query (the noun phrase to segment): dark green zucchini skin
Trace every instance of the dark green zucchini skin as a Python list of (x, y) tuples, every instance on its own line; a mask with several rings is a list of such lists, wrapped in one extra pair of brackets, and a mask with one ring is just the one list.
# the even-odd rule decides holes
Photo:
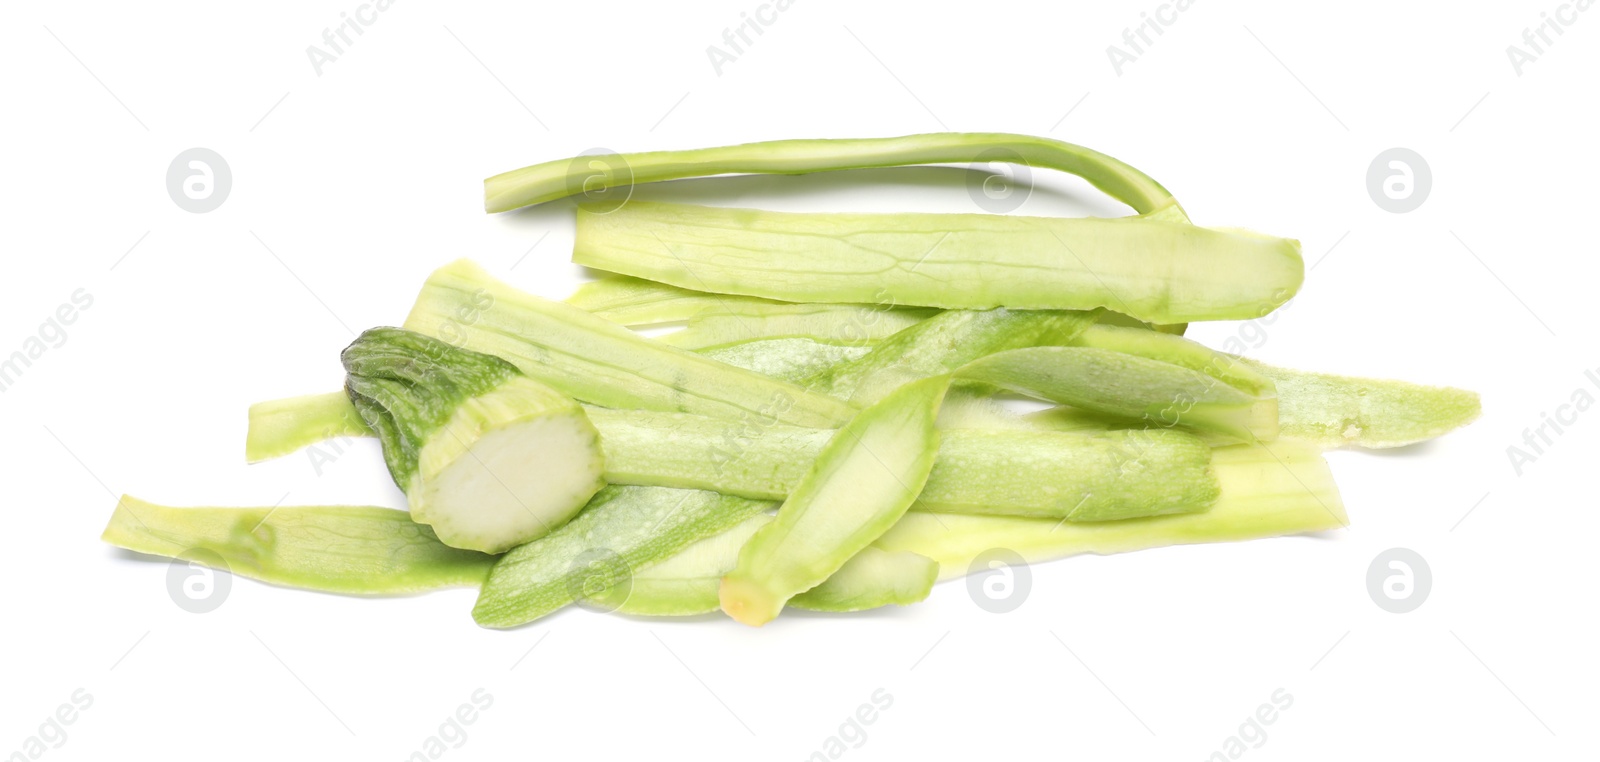
[(346, 373), (345, 391), (362, 419), (378, 435), (388, 468), (397, 485), (406, 490), (417, 467), (419, 453), (430, 437), (444, 425), (464, 401), (485, 393), (522, 374), (515, 366), (501, 358), (453, 346), (440, 340), (400, 328), (380, 327), (367, 330), (340, 353)]

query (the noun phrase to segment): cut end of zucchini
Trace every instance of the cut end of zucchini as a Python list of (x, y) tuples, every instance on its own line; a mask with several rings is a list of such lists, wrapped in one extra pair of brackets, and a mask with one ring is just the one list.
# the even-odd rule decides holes
[(730, 575), (723, 578), (719, 591), (720, 608), (729, 616), (740, 623), (752, 626), (760, 626), (776, 618), (781, 611), (785, 601), (754, 581)]
[[(430, 525), (442, 541), (454, 547), (498, 553), (537, 538), (568, 522), (603, 485), (603, 461), (597, 432), (577, 404), (560, 398), (550, 389), (528, 379), (516, 376), (489, 392), (465, 401), (428, 441), (419, 454), (417, 471), (407, 491), (414, 520)], [(566, 403), (552, 406), (553, 399)]]

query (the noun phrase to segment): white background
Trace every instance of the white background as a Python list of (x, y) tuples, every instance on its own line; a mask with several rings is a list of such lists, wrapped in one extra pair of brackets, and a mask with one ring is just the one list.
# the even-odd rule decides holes
[[(399, 0), (318, 76), (304, 51), (360, 3), (9, 4), (0, 30), (4, 147), (0, 355), (16, 350), (78, 288), (94, 303), (0, 399), (6, 493), (0, 573), (5, 593), (0, 755), (11, 755), (79, 687), (94, 698), (46, 758), (405, 759), (480, 687), (495, 701), (443, 757), (806, 759), (880, 688), (894, 698), (846, 759), (960, 758), (1207, 759), (1280, 687), (1294, 697), (1248, 760), (1592, 758), (1596, 747), (1595, 459), (1600, 413), (1586, 413), (1518, 476), (1505, 450), (1581, 388), (1600, 396), (1582, 372), (1600, 365), (1586, 317), (1594, 309), (1595, 70), (1600, 11), (1587, 12), (1518, 77), (1505, 52), (1559, 3), (1196, 3), (1118, 75), (1105, 52), (1158, 1), (1082, 4), (990, 2), (967, 8), (799, 0), (718, 75), (705, 51), (760, 3), (512, 3), (464, 7)], [(1483, 394), (1484, 418), (1436, 443), (1397, 453), (1330, 455), (1354, 524), (1328, 536), (1170, 549), (1036, 566), (1027, 604), (1007, 616), (981, 611), (960, 582), (941, 585), (924, 605), (854, 617), (788, 615), (758, 631), (721, 619), (646, 622), (573, 610), (510, 633), (476, 628), (468, 589), (395, 600), (359, 600), (279, 589), (240, 579), (217, 612), (190, 615), (168, 599), (165, 562), (141, 560), (98, 543), (116, 492), (174, 505), (401, 504), (372, 442), (360, 442), (319, 475), (304, 455), (246, 468), (243, 413), (250, 401), (337, 388), (337, 353), (357, 329), (398, 322), (430, 269), (464, 255), (528, 290), (560, 299), (584, 276), (569, 262), (571, 204), (490, 218), (480, 211), (483, 176), (588, 149), (692, 148), (767, 138), (884, 136), (946, 129), (1039, 133), (1099, 148), (1146, 170), (1176, 194), (1197, 223), (1246, 227), (1302, 239), (1310, 272), (1304, 289), (1251, 353), (1274, 364), (1462, 386)], [(696, 200), (777, 208), (972, 211), (961, 170), (686, 183)], [(1391, 546), (1422, 553), (1435, 577), (1430, 599), (1409, 615), (1380, 611), (1364, 588), (1368, 563)], [(163, 185), (172, 157), (196, 145), (220, 152), (233, 170), (232, 195), (207, 215), (179, 210)], [(1419, 151), (1433, 169), (1431, 197), (1409, 215), (1380, 211), (1365, 188), (1368, 163), (1396, 145)], [(1122, 214), (1081, 182), (1041, 172), (1022, 214)], [(1217, 346), (1240, 326), (1209, 323), (1189, 335)]]

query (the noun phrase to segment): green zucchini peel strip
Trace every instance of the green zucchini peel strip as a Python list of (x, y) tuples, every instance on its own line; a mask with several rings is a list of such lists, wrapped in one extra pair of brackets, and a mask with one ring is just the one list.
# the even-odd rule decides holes
[(415, 523), (405, 511), (374, 507), (334, 506), (234, 508), (187, 508), (158, 505), (123, 495), (102, 536), (104, 542), (140, 553), (184, 559), (273, 584), (325, 592), (354, 595), (389, 595), (422, 592), (441, 588), (477, 586), (483, 582), (496, 559), (492, 555), (445, 546), (427, 526)]
[(600, 492), (584, 511), (562, 527), (541, 538), (513, 549), (498, 559), (482, 588), (472, 614), (478, 623), (489, 628), (507, 628), (527, 624), (577, 601), (605, 610), (614, 610), (628, 596), (627, 581), (635, 570), (663, 561), (698, 541), (730, 529), (771, 507), (770, 503), (700, 491), (644, 487), (609, 486)]
[(470, 261), (460, 260), (435, 271), (425, 283), (403, 328), (437, 338), (450, 345), (504, 358), (533, 379), (584, 402), (609, 407), (689, 412), (727, 417), (770, 416), (789, 424), (832, 428), (851, 418), (855, 410), (846, 403), (637, 335), (630, 330), (563, 303), (543, 299), (501, 283)]
[[(697, 542), (673, 557), (634, 574), (629, 582), (630, 592), (616, 611), (620, 613), (644, 616), (690, 616), (719, 611), (718, 591), (722, 577), (734, 568), (741, 546), (761, 527), (772, 521), (770, 515), (760, 514), (724, 533)], [(893, 605), (907, 605), (925, 600), (937, 578), (938, 564), (914, 553), (885, 551), (867, 546), (821, 584), (790, 599), (788, 606), (804, 610), (827, 612), (853, 612)]]
[(1344, 527), (1349, 522), (1331, 473), (1318, 447), (1283, 439), (1262, 445), (1237, 445), (1216, 449), (1213, 466), (1222, 487), (1217, 503), (1206, 512), (1095, 523), (1077, 523), (1024, 518), (909, 513), (873, 544), (885, 550), (914, 552), (939, 562), (941, 580), (963, 576), (973, 570), (973, 563), (992, 549), (1010, 550), (1031, 564), (1084, 553), (1109, 554), (1181, 544), (1224, 542), (1327, 531)]
[(921, 490), (933, 466), (939, 441), (934, 421), (950, 379), (942, 376), (913, 382), (866, 409), (835, 433), (769, 524), (759, 529), (741, 549), (737, 565), (723, 579), (719, 594), (722, 610), (740, 623), (758, 626), (775, 618), (789, 599), (822, 583), (905, 514)]
[(1156, 323), (1259, 318), (1288, 301), (1299, 290), (1305, 272), (1298, 241), (1147, 218), (1051, 218), (977, 214), (924, 214), (792, 213), (635, 201), (605, 213), (579, 208), (573, 263), (703, 291), (797, 302), (876, 303), (955, 309), (1111, 309), (1137, 319)]

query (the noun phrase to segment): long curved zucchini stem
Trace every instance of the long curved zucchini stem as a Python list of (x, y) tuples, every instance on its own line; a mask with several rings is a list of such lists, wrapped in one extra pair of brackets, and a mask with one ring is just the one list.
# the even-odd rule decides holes
[(1001, 161), (1061, 171), (1080, 176), (1099, 189), (1144, 215), (1162, 212), (1181, 222), (1187, 219), (1177, 201), (1159, 183), (1133, 167), (1098, 151), (1047, 138), (1001, 133), (938, 133), (886, 138), (778, 140), (703, 149), (572, 157), (538, 164), (492, 176), (484, 181), (486, 211), (493, 213), (634, 184), (726, 174), (800, 174), (824, 171), (931, 164)]
[(981, 214), (807, 214), (636, 201), (608, 213), (579, 208), (574, 263), (687, 288), (795, 302), (876, 303), (886, 298), (899, 305), (965, 309), (1087, 309), (1105, 307), (1153, 323), (1259, 318), (1286, 302), (1299, 290), (1305, 273), (1298, 241), (1147, 218), (1052, 218)]
[[(491, 555), (447, 546), (426, 526), (414, 523), (405, 511), (374, 507), (336, 506), (236, 508), (177, 508), (153, 504), (123, 495), (102, 537), (105, 542), (140, 553), (188, 559), (195, 550), (215, 553), (232, 573), (275, 584), (326, 592), (359, 595), (381, 595), (411, 593), (447, 587), (477, 586), (483, 582), (496, 558)], [(203, 555), (192, 555), (196, 563), (214, 561)]]

